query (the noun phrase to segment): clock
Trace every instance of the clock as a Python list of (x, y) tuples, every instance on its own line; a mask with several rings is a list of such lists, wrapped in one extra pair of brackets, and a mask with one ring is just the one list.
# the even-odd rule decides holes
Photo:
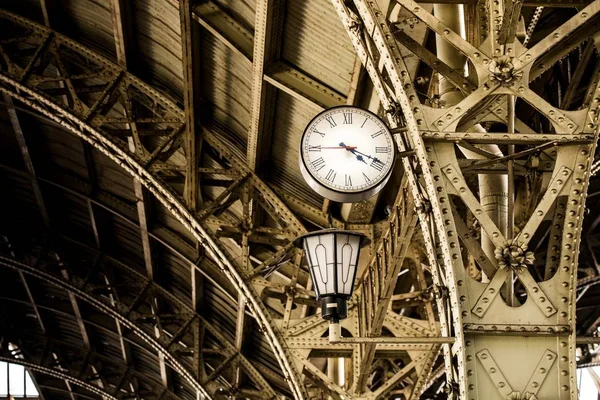
[(396, 156), (396, 149), (393, 137), (386, 125), (379, 117), (368, 111), (356, 107), (340, 106), (325, 110), (312, 119), (304, 131), (300, 144), (300, 168), (303, 176), (311, 188), (324, 197), (337, 202), (357, 202), (371, 197), (380, 191), (388, 181), (392, 171)]

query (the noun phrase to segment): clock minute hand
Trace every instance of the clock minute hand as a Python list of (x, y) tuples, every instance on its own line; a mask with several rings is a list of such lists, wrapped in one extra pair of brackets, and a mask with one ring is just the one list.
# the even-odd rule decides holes
[[(370, 159), (380, 161), (375, 157), (371, 157), (373, 156), (368, 155), (357, 150), (355, 149), (358, 147), (354, 146), (347, 146), (342, 142), (340, 142), (339, 145), (341, 147), (345, 147), (346, 149), (347, 150), (356, 155), (359, 154), (362, 156), (364, 156)], [(359, 157), (358, 155), (357, 158)]]

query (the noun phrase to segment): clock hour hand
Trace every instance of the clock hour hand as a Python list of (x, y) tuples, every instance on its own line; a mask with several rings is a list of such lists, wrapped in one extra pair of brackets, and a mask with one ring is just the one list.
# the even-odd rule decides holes
[(357, 160), (366, 164), (366, 162), (361, 155), (357, 154), (356, 147), (357, 146), (346, 146), (342, 141), (341, 143), (340, 141), (339, 146), (344, 148), (348, 151), (355, 155)]
[[(356, 156), (357, 160), (367, 164), (363, 157), (363, 156), (373, 161), (374, 162), (370, 165), (378, 169), (374, 164), (381, 164), (381, 162), (377, 157), (373, 157), (369, 155), (356, 150), (356, 147), (354, 147), (346, 146), (346, 149)], [(344, 146), (344, 144), (340, 142), (340, 146)]]
[(361, 152), (357, 150), (353, 150), (353, 152), (357, 153), (374, 161), (381, 161), (376, 157), (374, 157), (367, 154)]

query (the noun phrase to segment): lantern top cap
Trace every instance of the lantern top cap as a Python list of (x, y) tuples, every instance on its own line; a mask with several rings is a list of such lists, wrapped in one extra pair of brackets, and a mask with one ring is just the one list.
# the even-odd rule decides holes
[(346, 234), (356, 236), (360, 236), (362, 240), (361, 241), (361, 248), (366, 246), (371, 243), (371, 239), (362, 233), (348, 230), (342, 230), (334, 228), (328, 228), (330, 229), (325, 229), (311, 232), (304, 234), (295, 239), (293, 243), (295, 247), (299, 248), (303, 248), (303, 240), (307, 237), (318, 236), (332, 233), (339, 234)]

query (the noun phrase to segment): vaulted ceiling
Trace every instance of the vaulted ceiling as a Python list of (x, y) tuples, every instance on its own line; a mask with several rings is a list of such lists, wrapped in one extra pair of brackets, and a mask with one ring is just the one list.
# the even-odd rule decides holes
[[(435, 399), (444, 380), (440, 342), (367, 347), (363, 358), (352, 345), (330, 346), (322, 338), (328, 327), (320, 318), (308, 270), (290, 242), (305, 231), (333, 225), (365, 233), (375, 241), (363, 254), (358, 285), (361, 295), (351, 306), (370, 322), (352, 317), (344, 327), (346, 334), (431, 337), (440, 336), (438, 299), (447, 295), (432, 271), (415, 209), (420, 207), (409, 194), (407, 164), (397, 163), (392, 179), (379, 196), (356, 204), (338, 204), (322, 198), (306, 185), (298, 168), (298, 146), (304, 127), (320, 110), (339, 105), (357, 105), (388, 116), (392, 105), (382, 104), (333, 1), (325, 0), (10, 0), (0, 3), (0, 183), (0, 343), (3, 357), (28, 366), (45, 399), (197, 398), (276, 399), (341, 397), (340, 382), (327, 378), (327, 359), (345, 357), (353, 395), (368, 398), (417, 398), (422, 392)], [(550, 53), (538, 67), (531, 89), (558, 108), (575, 109), (588, 101), (588, 88), (598, 76), (598, 56), (588, 27), (560, 52)], [(440, 94), (435, 88), (442, 72), (437, 68), (435, 34), (394, 1), (376, 1), (393, 32), (418, 96), (429, 105), (439, 104)], [(592, 335), (598, 324), (599, 241), (598, 182), (592, 176), (583, 228), (577, 292), (577, 334)], [(519, 28), (531, 27), (519, 37), (535, 45), (586, 5), (578, 2), (524, 2)], [(550, 125), (531, 107), (521, 106), (516, 115), (529, 127), (543, 131)], [(468, 40), (479, 43), (475, 3), (465, 5)], [(537, 280), (542, 280), (548, 234), (536, 240)], [(580, 364), (596, 364), (595, 346), (581, 346)], [(476, 167), (488, 173), (502, 164)], [(490, 132), (502, 124), (487, 122)], [(401, 118), (395, 133), (406, 129)], [(468, 183), (475, 186), (473, 171)]]

